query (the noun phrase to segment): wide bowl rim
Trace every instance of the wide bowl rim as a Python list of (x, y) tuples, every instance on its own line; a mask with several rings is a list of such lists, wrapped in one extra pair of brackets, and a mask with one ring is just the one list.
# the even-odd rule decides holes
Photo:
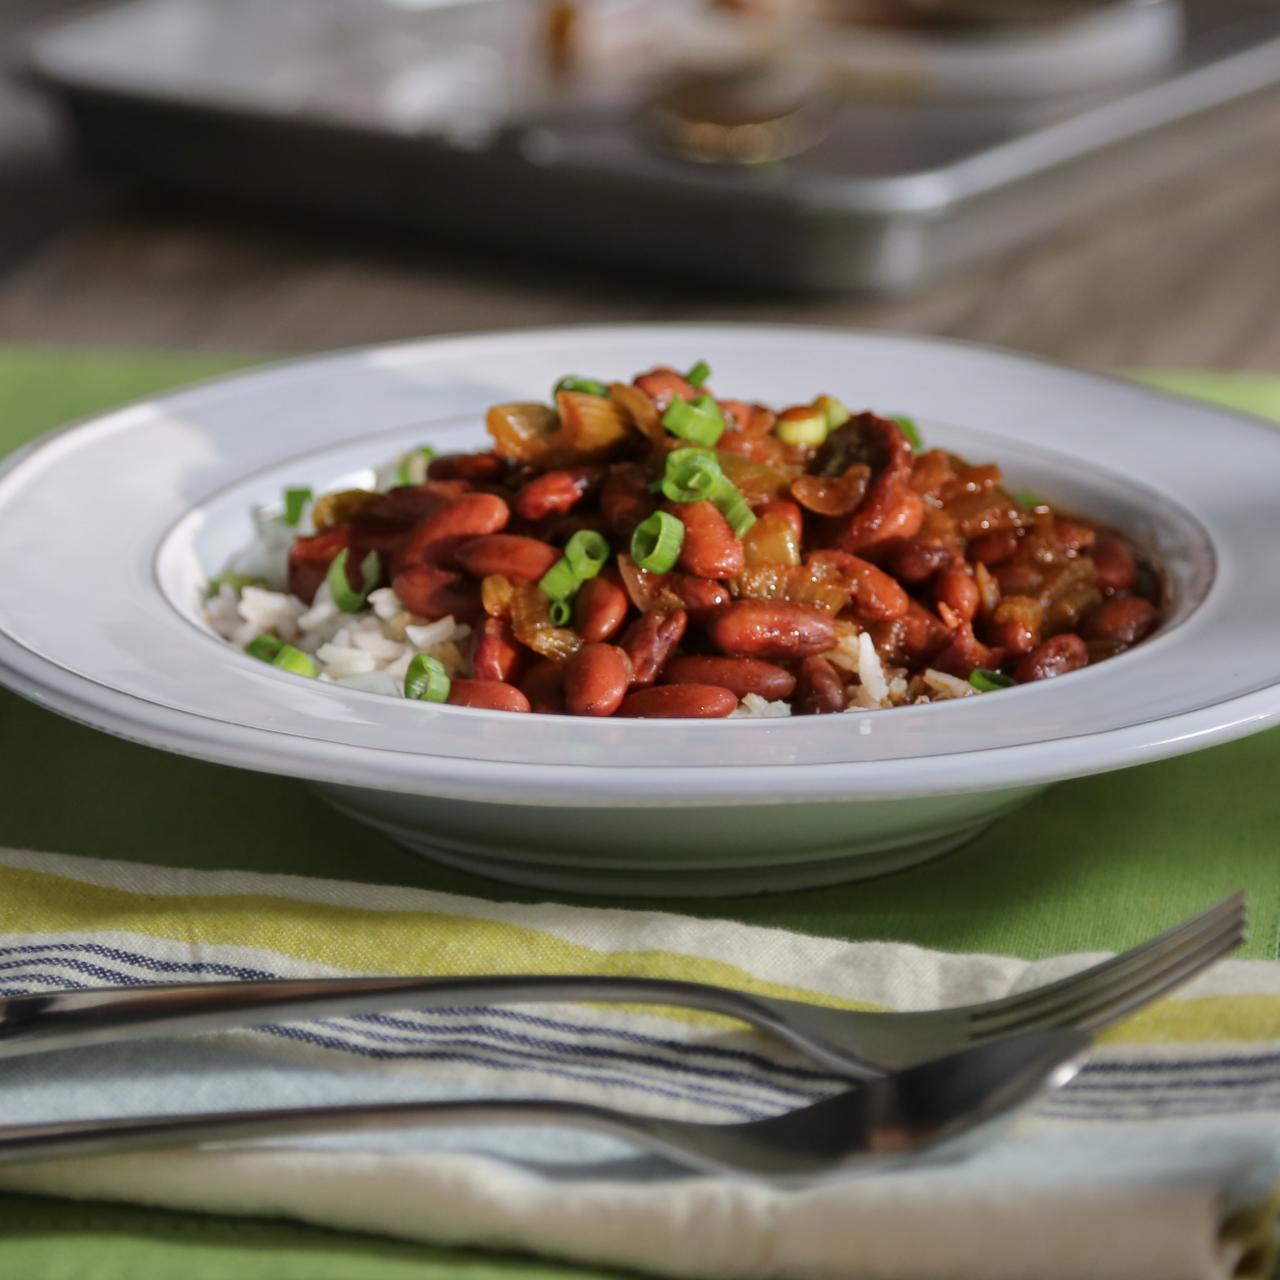
[[(1280, 720), (1280, 681), (1178, 712), (1092, 732), (977, 750), (937, 750), (918, 756), (811, 762), (798, 766), (680, 763), (621, 769), (615, 764), (490, 761), (348, 743), (228, 721), (169, 705), (62, 666), (12, 635), (5, 625), (0, 590), (0, 677), (18, 692), (62, 714), (134, 741), (222, 763), (331, 783), (457, 798), (537, 804), (614, 805), (632, 800), (687, 805), (925, 795), (1032, 785), (1136, 764), (1242, 736)], [(1091, 385), (1135, 389), (1131, 383), (1029, 356), (953, 339), (806, 326), (686, 324), (678, 325), (558, 326), (413, 340), (289, 360), (200, 382), (47, 432), (0, 462), (0, 485), (60, 441), (141, 409), (291, 378), (324, 367), (334, 370), (356, 361), (409, 359), (416, 353), (473, 347), (488, 351), (513, 342), (552, 344), (604, 337), (622, 343), (643, 340), (662, 359), (662, 341), (676, 334), (683, 340), (780, 334), (827, 343), (885, 343), (910, 347), (957, 349), (978, 358), (1047, 369)], [(1238, 411), (1196, 405), (1204, 420), (1230, 421), (1270, 435), (1273, 425)], [(766, 733), (766, 721), (696, 726), (695, 735), (709, 742), (715, 732)], [(1173, 404), (1183, 413), (1192, 401), (1143, 386), (1142, 398)], [(491, 719), (499, 714), (447, 707), (453, 717)], [(770, 774), (767, 791), (759, 786), (763, 770)], [(291, 678), (263, 671), (270, 682)], [(657, 737), (650, 724), (638, 733)]]

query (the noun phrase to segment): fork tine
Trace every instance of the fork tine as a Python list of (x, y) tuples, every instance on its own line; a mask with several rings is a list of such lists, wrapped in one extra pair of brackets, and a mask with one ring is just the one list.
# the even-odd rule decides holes
[(1093, 1030), (1109, 1025), (1188, 980), (1240, 945), (1246, 935), (1242, 922), (1230, 922), (1217, 933), (1161, 965), (1133, 978), (1122, 986), (1104, 992), (1084, 991), (1076, 998), (1051, 1009), (1015, 1018), (1007, 1022), (984, 1027), (972, 1033), (975, 1040), (1055, 1027), (1072, 1027)]
[(1198, 958), (1189, 958), (1187, 963), (1177, 971), (1171, 971), (1162, 981), (1153, 981), (1140, 990), (1136, 990), (1124, 999), (1114, 1000), (1077, 1025), (1081, 1029), (1096, 1032), (1112, 1025), (1187, 982), (1240, 946), (1246, 938), (1246, 931), (1242, 928), (1233, 936), (1226, 936), (1218, 947), (1206, 949)]
[(1215, 934), (1227, 922), (1243, 922), (1246, 912), (1245, 895), (1238, 892), (1191, 918), (1136, 947), (1059, 981), (974, 1008), (968, 1012), (974, 1032), (985, 1029), (988, 1020), (1003, 1020), (1011, 1014), (1043, 1013), (1060, 1004), (1064, 998), (1074, 997), (1083, 992), (1112, 986), (1182, 953), (1187, 947)]
[(1130, 992), (1161, 980), (1166, 973), (1178, 970), (1187, 960), (1224, 942), (1236, 945), (1244, 932), (1243, 920), (1227, 918), (1212, 930), (1186, 942), (1179, 950), (1128, 972), (1118, 979), (1111, 975), (1101, 982), (1087, 985), (1074, 992), (1063, 992), (1052, 1002), (1015, 1011), (1002, 1018), (988, 1020), (981, 1029), (984, 1034), (995, 1032), (1002, 1034), (1029, 1026), (1050, 1026), (1073, 1025), (1083, 1010), (1099, 1009), (1126, 998)]

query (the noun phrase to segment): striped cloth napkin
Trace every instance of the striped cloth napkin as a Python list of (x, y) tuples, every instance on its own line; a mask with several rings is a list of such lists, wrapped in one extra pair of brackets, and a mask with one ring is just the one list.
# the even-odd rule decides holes
[[(969, 1160), (783, 1193), (729, 1178), (692, 1177), (615, 1139), (548, 1129), (410, 1131), (0, 1166), (0, 1188), (247, 1215), (277, 1216), (421, 1241), (511, 1249), (676, 1277), (862, 1280), (1145, 1280), (1264, 1277), (1275, 1259), (1280, 1156), (1280, 965), (1225, 962), (1179, 994), (1118, 1028), (1079, 1079), (997, 1144)], [(848, 1007), (919, 1008), (984, 999), (1054, 980), (1099, 958), (1080, 955), (1032, 963), (1004, 957), (946, 955), (899, 944), (849, 943), (732, 923), (611, 909), (504, 905), (430, 892), (278, 876), (187, 871), (0, 850), (0, 994), (157, 981), (343, 974), (588, 973), (683, 977)], [(745, 1120), (811, 1101), (840, 1087), (828, 1073), (766, 1039), (704, 1014), (565, 1005), (368, 1015), (0, 1060), (4, 1123), (186, 1110), (508, 1094), (566, 1097), (706, 1121)]]

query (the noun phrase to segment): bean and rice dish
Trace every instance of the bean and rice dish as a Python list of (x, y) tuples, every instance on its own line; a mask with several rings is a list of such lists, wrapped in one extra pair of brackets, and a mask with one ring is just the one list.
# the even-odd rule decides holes
[(372, 487), (320, 494), (289, 488), (280, 507), (256, 512), (257, 538), (211, 582), (204, 617), (216, 633), (263, 661), (305, 677), (363, 690), (492, 710), (649, 718), (765, 717), (866, 711), (966, 697), (1067, 675), (1139, 643), (1161, 622), (1161, 579), (1123, 536), (1028, 493), (1010, 493), (995, 464), (974, 465), (940, 448), (926, 448), (912, 420), (850, 411), (830, 395), (778, 409), (714, 396), (703, 362), (685, 373), (661, 366), (621, 384), (570, 375), (555, 385), (552, 403), (499, 403), (486, 413), (491, 448), (436, 456), (426, 443), (393, 460)]

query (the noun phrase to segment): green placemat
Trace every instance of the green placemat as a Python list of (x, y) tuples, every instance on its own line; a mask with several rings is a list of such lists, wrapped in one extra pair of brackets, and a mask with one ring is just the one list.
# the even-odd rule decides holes
[[(1000, 951), (1031, 956), (1081, 949), (1122, 949), (1237, 887), (1250, 890), (1254, 922), (1246, 954), (1275, 959), (1280, 941), (1280, 906), (1273, 891), (1272, 839), (1280, 820), (1280, 797), (1275, 789), (1280, 733), (1270, 733), (1180, 759), (1058, 786), (946, 859), (880, 881), (786, 895), (681, 903), (689, 914), (725, 916), (834, 936), (892, 938), (946, 949)], [(0, 814), (0, 844), (190, 867), (255, 869), (428, 887), (492, 898), (531, 900), (543, 897), (433, 866), (322, 807), (300, 784), (162, 754), (70, 724), (0, 690), (0, 763), (8, 786)], [(520, 1259), (484, 1258), (295, 1226), (9, 1196), (0, 1198), (0, 1276), (150, 1280), (183, 1271), (187, 1280), (350, 1277), (490, 1277), (519, 1280), (606, 1275)], [(11, 349), (0, 353), (0, 453), (65, 420), (243, 363), (227, 359)], [(1280, 380), (1162, 373), (1163, 383), (1280, 417)]]

